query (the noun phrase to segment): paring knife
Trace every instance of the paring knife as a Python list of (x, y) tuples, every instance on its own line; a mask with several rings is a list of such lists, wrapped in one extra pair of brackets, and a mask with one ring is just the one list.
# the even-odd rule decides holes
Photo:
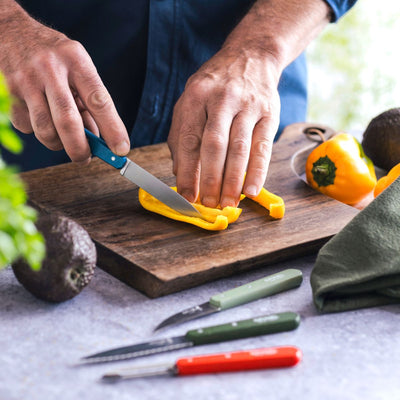
[(142, 168), (126, 157), (122, 157), (115, 154), (110, 150), (104, 140), (86, 129), (84, 130), (93, 156), (96, 156), (115, 168), (120, 170), (120, 174), (149, 193), (160, 201), (176, 211), (187, 216), (194, 217), (203, 218), (200, 212), (188, 201), (182, 196), (160, 180)]
[(297, 287), (301, 284), (303, 279), (302, 272), (296, 269), (288, 269), (224, 292), (211, 297), (208, 302), (184, 310), (168, 318), (159, 324), (155, 329), (155, 331), (165, 327), (175, 325), (218, 312), (259, 299), (265, 297), (284, 291)]
[(103, 381), (109, 383), (114, 383), (123, 380), (146, 377), (167, 375), (178, 376), (240, 371), (290, 367), (294, 366), (300, 362), (302, 358), (302, 354), (301, 350), (293, 346), (280, 346), (276, 347), (262, 348), (245, 351), (241, 351), (180, 358), (173, 364), (161, 364), (121, 369), (117, 371), (108, 373), (102, 376)]
[(80, 360), (80, 364), (109, 362), (130, 359), (179, 349), (189, 347), (238, 339), (292, 330), (296, 329), (300, 322), (300, 317), (297, 313), (291, 312), (283, 312), (230, 323), (187, 331), (185, 335), (171, 338), (156, 340), (110, 350), (98, 353), (85, 357)]

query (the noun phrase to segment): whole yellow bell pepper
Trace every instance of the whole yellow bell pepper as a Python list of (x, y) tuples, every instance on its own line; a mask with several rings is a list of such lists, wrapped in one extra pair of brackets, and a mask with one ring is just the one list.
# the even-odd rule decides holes
[(400, 175), (400, 163), (399, 163), (392, 168), (387, 175), (379, 179), (375, 187), (374, 192), (374, 197), (376, 197), (384, 190), (396, 180)]
[(316, 147), (307, 158), (306, 165), (306, 178), (310, 186), (319, 191), (346, 204), (353, 205), (359, 202), (373, 190), (376, 184), (376, 176), (372, 162), (365, 155), (360, 144), (353, 136), (346, 133), (340, 133)]

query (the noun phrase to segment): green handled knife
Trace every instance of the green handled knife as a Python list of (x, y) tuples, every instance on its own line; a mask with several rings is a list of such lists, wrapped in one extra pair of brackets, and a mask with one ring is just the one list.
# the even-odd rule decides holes
[(255, 318), (187, 331), (185, 335), (181, 336), (147, 342), (124, 347), (117, 348), (87, 356), (80, 360), (80, 364), (111, 362), (136, 358), (189, 347), (233, 340), (287, 331), (296, 329), (300, 322), (300, 317), (297, 313), (291, 312), (285, 312), (276, 314), (260, 316)]
[(155, 329), (155, 331), (170, 326), (182, 323), (244, 304), (250, 302), (281, 292), (297, 287), (301, 284), (303, 279), (302, 272), (296, 269), (288, 269), (260, 279), (230, 290), (224, 292), (211, 297), (208, 302), (191, 307), (173, 315), (160, 323)]

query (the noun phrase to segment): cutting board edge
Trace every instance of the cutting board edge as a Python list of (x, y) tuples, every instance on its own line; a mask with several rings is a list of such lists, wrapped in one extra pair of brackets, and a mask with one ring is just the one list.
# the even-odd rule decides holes
[(161, 292), (166, 283), (155, 275), (148, 271), (144, 270), (130, 260), (129, 260), (107, 248), (95, 240), (93, 240), (96, 246), (98, 257), (98, 261), (97, 266), (112, 276), (136, 290), (146, 295), (151, 298), (160, 297), (157, 293)]
[[(239, 273), (275, 264), (278, 262), (285, 261), (299, 257), (315, 254), (333, 235), (332, 235), (306, 243), (300, 243), (294, 247), (292, 246), (287, 249), (281, 249), (266, 256), (259, 256), (252, 259), (218, 266), (205, 270), (183, 276), (177, 277), (168, 281), (164, 281), (153, 274), (147, 272), (147, 279), (151, 279), (155, 284), (149, 289), (150, 285), (142, 286), (135, 279), (135, 286), (125, 281), (126, 283), (151, 298), (156, 298), (172, 294), (204, 284)], [(118, 278), (113, 271), (107, 272)], [(142, 270), (138, 269), (142, 275)]]

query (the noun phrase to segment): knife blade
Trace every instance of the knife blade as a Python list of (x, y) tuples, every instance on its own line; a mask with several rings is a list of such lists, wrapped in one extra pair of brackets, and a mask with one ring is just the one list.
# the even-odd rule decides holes
[(293, 312), (284, 312), (275, 314), (265, 315), (250, 319), (197, 329), (187, 331), (185, 335), (126, 346), (113, 349), (94, 354), (81, 358), (79, 364), (100, 363), (117, 361), (130, 359), (195, 346), (221, 342), (287, 331), (296, 329), (300, 322), (300, 315)]
[(240, 305), (284, 291), (297, 287), (301, 284), (303, 279), (302, 272), (296, 269), (288, 269), (271, 275), (238, 287), (213, 296), (205, 303), (191, 307), (171, 316), (160, 323), (153, 331), (156, 331), (166, 327), (178, 324), (209, 315)]
[(240, 371), (292, 367), (299, 363), (302, 358), (302, 353), (300, 349), (294, 346), (274, 346), (276, 347), (261, 348), (244, 351), (227, 352), (223, 353), (180, 358), (174, 364), (157, 364), (127, 368), (122, 369), (108, 373), (102, 376), (102, 382), (115, 383), (122, 380), (133, 379), (147, 377), (168, 375), (173, 376), (182, 376), (202, 374)]
[(135, 163), (126, 157), (122, 157), (115, 154), (110, 150), (104, 140), (91, 132), (85, 128), (85, 133), (93, 156), (96, 156), (115, 168), (120, 170), (120, 174), (171, 208), (180, 213), (192, 217), (203, 218), (200, 212), (186, 199), (163, 182)]

